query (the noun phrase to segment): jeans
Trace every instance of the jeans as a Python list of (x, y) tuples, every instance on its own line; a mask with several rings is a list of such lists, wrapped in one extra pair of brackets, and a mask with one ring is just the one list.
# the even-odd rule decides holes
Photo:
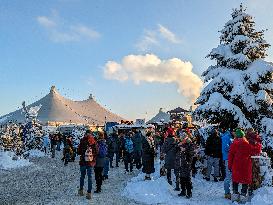
[(230, 194), (230, 187), (232, 174), (230, 170), (228, 168), (228, 160), (226, 160), (224, 161), (225, 165), (226, 175), (224, 182), (224, 186), (225, 194)]
[(142, 164), (141, 165), (141, 160), (142, 152), (140, 151), (135, 151), (134, 154), (134, 161), (136, 165), (136, 168), (139, 169), (141, 168)]
[(117, 167), (120, 160), (120, 157), (119, 152), (115, 152), (108, 155), (111, 155), (109, 156), (110, 160), (110, 167), (113, 167), (113, 162), (114, 154), (116, 154), (116, 165)]
[(71, 153), (67, 152), (65, 154), (65, 158), (64, 162), (65, 160), (65, 165), (68, 164), (68, 163), (70, 159), (70, 154)]
[(57, 151), (60, 151), (60, 148), (61, 142), (57, 142)]
[(167, 177), (168, 183), (172, 185), (172, 169), (167, 169)]
[(219, 177), (219, 164), (220, 158), (217, 158), (209, 157), (207, 163), (207, 176), (205, 177), (210, 178), (211, 173), (212, 169), (213, 166), (214, 168), (214, 177)]
[(103, 171), (103, 176), (108, 176), (109, 168), (109, 159), (107, 156), (105, 159)]
[(52, 154), (52, 158), (55, 158), (56, 146), (57, 145), (52, 145), (51, 150)]
[(125, 169), (128, 173), (129, 171), (128, 166), (130, 163), (130, 172), (132, 172), (133, 168), (133, 158), (132, 153), (127, 153), (124, 155), (124, 159)]
[(192, 194), (192, 186), (191, 177), (180, 177), (181, 188), (181, 192), (189, 196), (193, 195)]
[(96, 182), (97, 190), (101, 190), (102, 182), (102, 177), (103, 167), (95, 167), (94, 170), (95, 174), (95, 178)]
[(80, 166), (81, 177), (80, 178), (80, 189), (83, 189), (85, 176), (87, 172), (88, 180), (88, 188), (87, 192), (90, 193), (91, 193), (92, 187), (92, 171), (93, 167), (89, 166)]

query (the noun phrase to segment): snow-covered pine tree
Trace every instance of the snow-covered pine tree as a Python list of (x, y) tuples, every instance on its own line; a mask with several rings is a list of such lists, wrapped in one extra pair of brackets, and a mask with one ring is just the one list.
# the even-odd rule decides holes
[(266, 50), (270, 46), (264, 39), (264, 30), (260, 31), (256, 31), (254, 27), (255, 23), (253, 19), (249, 14), (245, 13), (245, 10), (241, 4), (239, 9), (234, 9), (231, 15), (232, 19), (228, 21), (220, 32), (220, 44), (217, 48), (213, 48), (208, 57), (212, 60), (216, 60), (216, 64), (209, 67), (202, 75), (208, 84), (202, 91), (196, 102), (198, 106), (195, 111), (195, 115), (199, 120), (203, 119), (210, 123), (217, 124), (222, 122), (234, 128), (238, 126), (245, 128), (252, 127), (269, 136), (273, 137), (273, 109), (272, 105), (273, 93), (273, 64), (263, 60), (266, 56)]
[(23, 125), (22, 136), (24, 148), (23, 147), (24, 154), (28, 155), (28, 152), (35, 149), (42, 150), (43, 146), (43, 137), (45, 133), (42, 128), (42, 126), (38, 121), (37, 119), (38, 113), (41, 107), (41, 105), (33, 107), (29, 107), (31, 108), (27, 109), (24, 102), (23, 103), (23, 109), (25, 113), (26, 123)]

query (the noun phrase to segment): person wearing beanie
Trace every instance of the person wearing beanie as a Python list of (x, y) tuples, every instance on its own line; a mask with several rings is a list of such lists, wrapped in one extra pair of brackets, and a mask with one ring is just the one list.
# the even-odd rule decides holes
[[(237, 130), (236, 128), (235, 134), (236, 138), (232, 144), (231, 143), (230, 150), (228, 156), (228, 168), (232, 173), (233, 192), (232, 197), (232, 201), (236, 201), (244, 203), (248, 200), (247, 197), (248, 186), (252, 184), (252, 163), (251, 156), (259, 154), (261, 150), (261, 145), (262, 144), (258, 143), (254, 145), (250, 144), (248, 140), (246, 139), (245, 134), (243, 130), (238, 128)], [(239, 184), (243, 184), (242, 185), (241, 193), (240, 194), (238, 190)]]

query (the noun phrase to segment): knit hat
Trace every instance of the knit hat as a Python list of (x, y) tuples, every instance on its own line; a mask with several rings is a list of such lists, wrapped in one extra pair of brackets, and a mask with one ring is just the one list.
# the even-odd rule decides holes
[(241, 138), (245, 136), (244, 130), (243, 132), (241, 129), (236, 129), (235, 133), (237, 138)]

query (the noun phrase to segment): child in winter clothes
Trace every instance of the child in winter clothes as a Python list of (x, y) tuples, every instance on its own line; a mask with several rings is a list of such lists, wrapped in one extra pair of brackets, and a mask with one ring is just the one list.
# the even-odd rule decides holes
[(187, 134), (181, 136), (181, 141), (176, 148), (176, 149), (175, 170), (177, 175), (180, 179), (181, 188), (181, 192), (178, 196), (186, 196), (187, 198), (191, 198), (192, 196), (192, 189), (191, 174), (191, 170), (194, 153), (193, 145), (191, 140)]

